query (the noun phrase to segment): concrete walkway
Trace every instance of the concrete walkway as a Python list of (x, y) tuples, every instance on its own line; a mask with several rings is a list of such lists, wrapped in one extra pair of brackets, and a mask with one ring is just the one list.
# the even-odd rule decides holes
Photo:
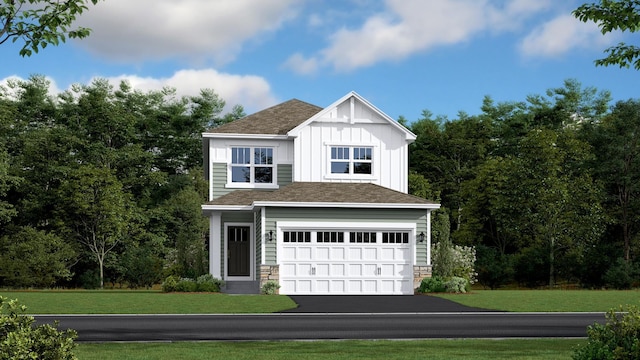
[(289, 297), (299, 304), (297, 308), (284, 311), (282, 312), (305, 313), (438, 313), (479, 312), (494, 311), (469, 307), (448, 300), (433, 296), (423, 295), (403, 296), (383, 295), (292, 295)]

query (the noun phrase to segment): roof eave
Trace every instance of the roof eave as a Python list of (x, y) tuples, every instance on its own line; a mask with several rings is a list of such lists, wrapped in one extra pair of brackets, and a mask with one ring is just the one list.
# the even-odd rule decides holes
[(253, 205), (219, 205), (205, 204), (201, 206), (201, 207), (203, 211), (251, 211), (255, 208)]
[(414, 209), (435, 210), (440, 208), (440, 204), (426, 204), (404, 203), (358, 203), (336, 202), (297, 202), (275, 201), (255, 201), (253, 204), (254, 207), (264, 206), (265, 207), (300, 207), (309, 208), (313, 207), (322, 208), (360, 208), (383, 209), (408, 209), (406, 208)]
[(253, 140), (257, 139), (264, 140), (286, 140), (290, 138), (288, 135), (268, 134), (254, 134), (232, 133), (202, 133), (202, 137), (205, 138), (233, 139), (249, 139)]

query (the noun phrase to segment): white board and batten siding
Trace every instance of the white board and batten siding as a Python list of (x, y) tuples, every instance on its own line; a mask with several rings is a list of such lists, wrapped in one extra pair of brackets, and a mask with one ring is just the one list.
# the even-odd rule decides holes
[[(382, 227), (374, 223), (352, 223), (347, 230), (336, 228), (336, 224), (328, 223), (308, 223), (292, 222), (278, 224), (278, 260), (280, 276), (280, 294), (295, 295), (321, 294), (326, 295), (364, 295), (368, 294), (405, 295), (413, 294), (414, 233), (416, 229), (406, 224), (386, 224)], [(377, 232), (376, 242), (351, 242), (349, 236), (350, 231)], [(344, 237), (342, 242), (322, 242), (315, 235), (319, 232), (342, 232)], [(408, 242), (383, 243), (381, 233), (391, 231), (397, 234), (406, 234)], [(285, 242), (284, 232), (306, 233), (310, 238), (306, 241), (295, 241)]]
[[(361, 182), (372, 183), (406, 193), (408, 185), (408, 143), (406, 139), (406, 134), (390, 124), (388, 119), (383, 118), (370, 109), (367, 105), (357, 101), (345, 101), (332, 110), (328, 111), (321, 117), (301, 128), (294, 140), (294, 181), (313, 182)], [(347, 177), (330, 174), (330, 146), (352, 146), (373, 147), (372, 175), (364, 175)]]

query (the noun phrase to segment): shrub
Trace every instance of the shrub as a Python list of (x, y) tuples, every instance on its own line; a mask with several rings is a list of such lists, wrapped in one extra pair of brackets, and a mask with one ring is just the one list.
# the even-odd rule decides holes
[(434, 264), (433, 269), (434, 275), (444, 278), (457, 277), (461, 277), (467, 279), (471, 284), (475, 283), (477, 276), (475, 271), (476, 251), (474, 247), (455, 245), (446, 239), (432, 245), (433, 262)]
[(505, 284), (509, 283), (513, 278), (513, 267), (510, 255), (501, 254), (498, 250), (494, 248), (481, 245), (477, 247), (477, 256), (476, 267), (478, 275), (478, 282), (484, 286), (493, 290), (500, 287)]
[(25, 315), (26, 306), (20, 304), (15, 300), (10, 300), (0, 296), (0, 360), (19, 359), (64, 360), (78, 359), (72, 352), (75, 347), (74, 340), (77, 336), (76, 330), (57, 331), (57, 323), (52, 326), (48, 324), (34, 326), (35, 319), (31, 316)]
[(467, 279), (459, 277), (452, 277), (443, 283), (446, 292), (453, 293), (466, 293), (469, 289), (470, 285)]
[(207, 274), (200, 276), (196, 279), (186, 278), (179, 278), (175, 276), (170, 276), (166, 278), (162, 285), (162, 292), (219, 292), (224, 283), (222, 280), (215, 278), (210, 274)]
[(279, 283), (277, 281), (273, 280), (267, 280), (262, 286), (261, 293), (267, 295), (275, 295), (280, 287)]
[(168, 276), (162, 284), (162, 291), (165, 292), (175, 292), (178, 282), (179, 279), (174, 276)]
[(429, 293), (444, 292), (446, 291), (443, 279), (437, 276), (431, 276), (433, 277), (423, 279), (417, 292), (424, 293)]
[(615, 264), (608, 269), (603, 277), (603, 279), (607, 287), (616, 289), (620, 290), (629, 289), (632, 287), (634, 281), (635, 273), (633, 266), (622, 258), (618, 258)]
[(181, 278), (176, 285), (175, 290), (177, 292), (196, 292), (197, 290), (197, 284), (195, 280), (188, 278)]
[(605, 325), (596, 323), (587, 328), (588, 342), (574, 351), (573, 360), (602, 359), (612, 360), (633, 359), (640, 359), (640, 310), (634, 306), (630, 306), (626, 314), (617, 314), (614, 310), (610, 310), (606, 315), (607, 321)]
[(215, 278), (210, 274), (206, 274), (200, 276), (196, 279), (197, 291), (202, 292), (219, 292), (224, 283), (222, 280)]

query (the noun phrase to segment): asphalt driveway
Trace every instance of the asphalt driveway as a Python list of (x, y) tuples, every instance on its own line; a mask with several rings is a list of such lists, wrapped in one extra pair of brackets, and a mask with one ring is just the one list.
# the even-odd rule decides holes
[(489, 310), (469, 307), (444, 299), (433, 296), (423, 295), (409, 295), (405, 296), (383, 295), (289, 295), (298, 304), (298, 308), (282, 311), (288, 313), (434, 313), (485, 312), (494, 310)]

